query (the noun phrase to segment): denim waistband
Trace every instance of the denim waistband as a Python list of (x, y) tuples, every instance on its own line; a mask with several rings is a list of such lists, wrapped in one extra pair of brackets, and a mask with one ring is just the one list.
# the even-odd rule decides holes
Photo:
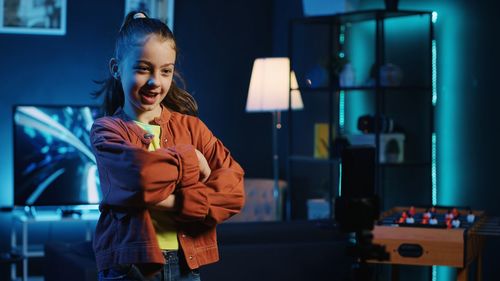
[(179, 258), (179, 252), (176, 250), (162, 250), (162, 253), (165, 259), (166, 263), (169, 263), (178, 262)]

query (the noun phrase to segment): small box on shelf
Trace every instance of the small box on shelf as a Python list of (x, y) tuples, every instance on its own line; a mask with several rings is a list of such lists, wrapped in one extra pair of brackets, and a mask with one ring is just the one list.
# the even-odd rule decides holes
[(328, 201), (326, 199), (322, 198), (316, 198), (312, 199), (308, 199), (307, 202), (307, 214), (308, 220), (311, 220), (326, 219), (330, 218), (330, 205)]
[[(329, 123), (314, 123), (314, 158), (321, 159), (329, 159), (329, 148), (330, 140)], [(335, 128), (332, 128), (331, 136), (335, 139)]]
[[(401, 133), (386, 133), (380, 134), (379, 157), (379, 163), (404, 163), (404, 147), (405, 135)], [(350, 135), (346, 135), (351, 145), (375, 145), (375, 134), (354, 134)]]

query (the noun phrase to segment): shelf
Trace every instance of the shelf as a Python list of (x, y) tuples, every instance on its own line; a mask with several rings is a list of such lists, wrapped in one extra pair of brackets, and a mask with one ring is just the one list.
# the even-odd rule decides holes
[(380, 163), (380, 166), (394, 168), (406, 167), (425, 166), (430, 166), (431, 164), (431, 162), (404, 162), (402, 163)]
[(300, 91), (303, 93), (310, 93), (315, 92), (313, 93), (320, 92), (329, 93), (335, 90), (333, 88), (323, 87), (303, 87), (305, 88), (300, 88)]
[(402, 10), (394, 11), (390, 11), (379, 9), (375, 10), (370, 10), (350, 12), (341, 14), (337, 14), (324, 16), (319, 16), (302, 18), (293, 20), (294, 23), (311, 24), (342, 24), (360, 22), (379, 19), (382, 20), (392, 18), (411, 16), (424, 15), (432, 15), (432, 11), (409, 11)]
[(409, 85), (411, 86), (382, 86), (378, 87), (372, 86), (365, 86), (345, 87), (341, 87), (337, 90), (348, 91), (373, 91), (377, 90), (394, 91), (402, 91), (400, 90), (408, 91), (430, 91), (432, 87), (428, 86), (413, 86)]
[(323, 159), (315, 158), (311, 156), (306, 156), (292, 155), (288, 157), (289, 161), (302, 162), (307, 162), (325, 164), (337, 164), (339, 163), (339, 159), (338, 158), (330, 159)]
[[(339, 158), (329, 159), (320, 159), (309, 156), (292, 155), (288, 157), (289, 161), (298, 162), (307, 162), (323, 164), (337, 164), (341, 163)], [(380, 166), (387, 167), (392, 167), (396, 168), (403, 167), (427, 166), (431, 165), (431, 162), (404, 162), (400, 163), (379, 163)]]
[(329, 93), (335, 91), (374, 91), (378, 90), (387, 91), (430, 91), (432, 87), (428, 86), (382, 86), (378, 87), (370, 86), (354, 86), (352, 87), (340, 87), (335, 89), (326, 87), (310, 88), (301, 88), (300, 91), (304, 93), (313, 92), (320, 92)]

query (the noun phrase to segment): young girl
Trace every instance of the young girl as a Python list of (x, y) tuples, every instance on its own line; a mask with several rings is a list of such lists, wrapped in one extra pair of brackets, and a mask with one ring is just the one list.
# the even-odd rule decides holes
[(160, 20), (149, 18), (142, 12), (131, 12), (126, 18), (119, 32), (114, 55), (109, 64), (111, 75), (96, 96), (104, 95), (104, 106), (107, 116), (96, 120), (91, 131), (92, 147), (97, 160), (103, 199), (100, 205), (101, 215), (96, 228), (94, 246), (100, 280), (200, 280), (197, 267), (218, 261), (218, 253), (215, 226), (240, 211), (244, 202), (243, 179), (243, 170), (223, 145), (197, 117), (197, 106), (191, 95), (177, 87), (173, 79), (175, 71), (176, 45), (172, 32)]

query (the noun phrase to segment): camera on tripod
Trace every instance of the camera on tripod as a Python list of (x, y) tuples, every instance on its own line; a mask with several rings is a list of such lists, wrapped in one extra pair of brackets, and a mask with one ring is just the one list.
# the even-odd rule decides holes
[(348, 250), (348, 254), (354, 258), (355, 263), (353, 267), (353, 280), (371, 280), (371, 273), (365, 262), (371, 259), (382, 260), (389, 260), (389, 253), (385, 251), (385, 246), (372, 243), (373, 237), (372, 231), (380, 213), (379, 199), (375, 192), (376, 172), (376, 152), (374, 146), (348, 146), (343, 149), (341, 153), (342, 165), (341, 192), (340, 197), (336, 198), (335, 205), (335, 218), (341, 231), (347, 233), (354, 233), (355, 237), (355, 242)]

